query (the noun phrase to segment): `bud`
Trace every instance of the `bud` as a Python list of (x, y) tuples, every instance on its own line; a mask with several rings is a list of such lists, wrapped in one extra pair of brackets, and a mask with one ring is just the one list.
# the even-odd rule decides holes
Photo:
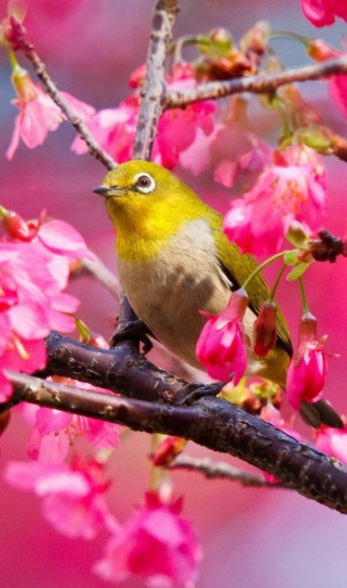
[(276, 329), (276, 323), (277, 307), (273, 302), (267, 301), (262, 306), (258, 317), (254, 323), (253, 327), (254, 351), (259, 357), (265, 357), (274, 346), (277, 338)]
[(230, 32), (226, 29), (222, 27), (215, 27), (206, 35), (202, 35), (198, 37), (197, 47), (200, 52), (214, 60), (218, 60), (223, 58), (227, 58), (232, 50), (233, 46), (233, 40)]
[(169, 436), (164, 439), (157, 447), (154, 453), (153, 458), (153, 464), (156, 466), (169, 466), (180, 453), (184, 450), (188, 440), (175, 436)]
[(312, 39), (307, 42), (306, 47), (306, 51), (309, 56), (316, 61), (321, 62), (339, 57), (340, 53), (336, 50), (327, 44), (324, 40), (320, 39)]
[(4, 227), (12, 238), (17, 239), (23, 241), (30, 241), (34, 238), (37, 233), (38, 229), (33, 223), (28, 223), (19, 215), (15, 211), (10, 211), (1, 206), (0, 207), (0, 216)]
[(240, 47), (242, 51), (253, 51), (261, 56), (267, 49), (268, 42), (271, 31), (271, 27), (269, 21), (259, 21), (243, 35), (240, 41)]

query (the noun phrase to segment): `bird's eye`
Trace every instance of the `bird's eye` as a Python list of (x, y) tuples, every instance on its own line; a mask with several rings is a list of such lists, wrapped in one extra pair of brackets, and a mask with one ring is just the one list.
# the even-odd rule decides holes
[(145, 173), (138, 173), (134, 178), (136, 188), (141, 192), (147, 194), (151, 192), (155, 189), (156, 185), (154, 180), (149, 174)]

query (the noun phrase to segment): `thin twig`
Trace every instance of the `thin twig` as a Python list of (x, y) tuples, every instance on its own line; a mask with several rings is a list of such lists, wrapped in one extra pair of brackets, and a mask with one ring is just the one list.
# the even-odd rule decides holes
[(66, 100), (63, 98), (56, 85), (48, 73), (45, 65), (37, 53), (33, 44), (28, 40), (25, 29), (14, 17), (10, 17), (9, 21), (11, 26), (11, 43), (13, 43), (15, 49), (22, 51), (30, 61), (36, 74), (41, 81), (45, 89), (54, 102), (56, 103), (80, 136), (84, 140), (88, 147), (90, 154), (98, 160), (109, 170), (117, 166), (116, 162), (112, 158), (99, 144), (93, 137), (86, 125), (74, 112)]
[(267, 481), (264, 475), (244, 471), (225, 462), (215, 462), (208, 458), (195, 458), (185, 454), (183, 454), (175, 458), (174, 462), (169, 467), (170, 470), (178, 470), (182, 469), (192, 471), (197, 471), (203, 474), (206, 478), (213, 479), (226, 479), (239, 482), (242, 486), (249, 487), (256, 487), (283, 488), (284, 486), (278, 483), (272, 483)]
[(324, 78), (347, 72), (347, 56), (342, 57), (322, 63), (295, 68), (273, 73), (269, 73), (243, 77), (226, 81), (212, 82), (199, 85), (195, 88), (187, 90), (182, 90), (174, 92), (167, 92), (165, 106), (166, 109), (171, 108), (183, 107), (195, 102), (208, 99), (214, 99), (238, 93), (248, 92), (253, 93), (273, 93), (280, 87), (286, 84), (297, 82), (301, 82), (324, 79)]
[(74, 265), (70, 274), (70, 279), (78, 278), (85, 275), (93, 277), (96, 280), (106, 288), (114, 298), (118, 299), (119, 295), (119, 282), (117, 278), (98, 257), (94, 262), (85, 258), (82, 258)]
[(347, 467), (309, 445), (298, 441), (257, 417), (246, 413), (238, 407), (226, 401), (210, 397), (203, 398), (191, 406), (172, 406), (115, 396), (110, 394), (90, 391), (43, 381), (34, 377), (5, 370), (6, 375), (12, 382), (14, 389), (12, 404), (26, 401), (35, 404), (125, 425), (134, 430), (178, 436), (191, 440), (210, 449), (238, 457), (278, 478), (283, 484), (305, 496), (347, 515)]

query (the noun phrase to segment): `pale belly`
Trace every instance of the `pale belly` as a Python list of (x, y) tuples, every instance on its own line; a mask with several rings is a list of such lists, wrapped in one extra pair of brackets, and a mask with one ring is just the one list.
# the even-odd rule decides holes
[[(199, 309), (213, 315), (223, 312), (231, 296), (230, 285), (220, 270), (215, 253), (211, 234), (202, 231), (197, 222), (196, 232), (190, 227), (171, 240), (154, 260), (140, 263), (119, 260), (118, 264), (121, 280), (126, 294), (134, 310), (161, 343), (179, 357), (191, 365), (202, 369), (196, 358), (195, 349), (198, 338), (206, 319), (200, 314)], [(252, 324), (255, 316), (249, 311), (249, 319)]]

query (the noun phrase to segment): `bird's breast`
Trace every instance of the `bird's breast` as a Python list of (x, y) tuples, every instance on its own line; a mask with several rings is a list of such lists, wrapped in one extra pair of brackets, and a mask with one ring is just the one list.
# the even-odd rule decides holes
[(201, 219), (185, 223), (177, 234), (168, 241), (156, 256), (146, 262), (118, 260), (120, 276), (126, 294), (134, 310), (156, 337), (161, 342), (174, 353), (192, 365), (199, 367), (195, 355), (195, 348), (198, 337), (205, 321), (199, 312), (200, 309), (213, 315), (224, 310), (230, 297), (230, 285), (219, 267), (215, 245), (208, 223), (204, 220)]

